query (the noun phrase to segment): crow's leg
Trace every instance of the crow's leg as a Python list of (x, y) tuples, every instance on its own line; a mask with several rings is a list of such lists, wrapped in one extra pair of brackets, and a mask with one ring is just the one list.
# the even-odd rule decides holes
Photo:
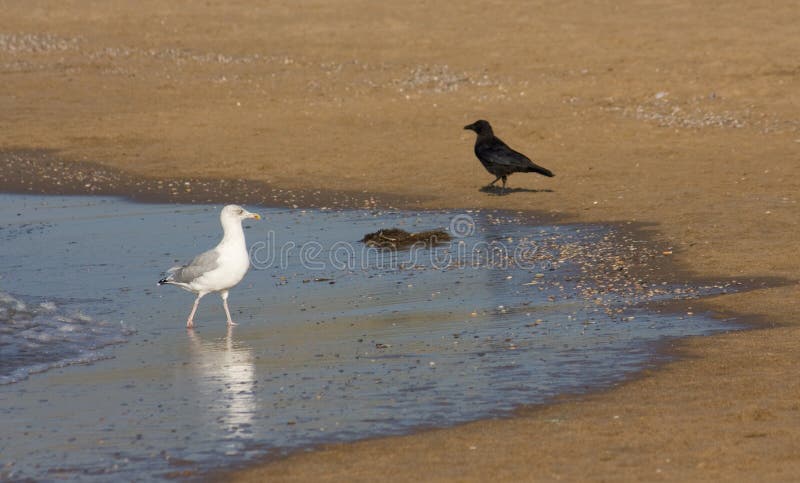
[(490, 187), (494, 186), (495, 183), (502, 178), (501, 176), (497, 176), (495, 180), (493, 181), (488, 185), (486, 186)]
[(502, 176), (502, 186), (501, 193), (505, 193), (507, 180), (507, 176)]

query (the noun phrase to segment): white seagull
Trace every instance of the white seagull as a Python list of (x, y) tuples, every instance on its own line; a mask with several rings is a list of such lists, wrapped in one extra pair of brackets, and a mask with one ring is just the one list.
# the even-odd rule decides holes
[(260, 215), (252, 213), (237, 205), (227, 205), (221, 210), (220, 219), (223, 229), (223, 238), (216, 247), (197, 256), (188, 265), (172, 267), (168, 271), (168, 276), (158, 281), (159, 285), (169, 284), (178, 286), (198, 295), (187, 321), (187, 328), (194, 328), (193, 318), (201, 298), (210, 292), (219, 292), (223, 301), (228, 326), (236, 325), (232, 320), (227, 301), (229, 290), (240, 282), (248, 270), (250, 263), (241, 222), (245, 219), (261, 219)]

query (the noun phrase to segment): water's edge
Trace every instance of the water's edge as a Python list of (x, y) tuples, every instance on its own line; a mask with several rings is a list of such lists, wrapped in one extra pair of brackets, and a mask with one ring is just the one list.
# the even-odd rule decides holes
[[(618, 388), (644, 377), (648, 377), (665, 365), (681, 360), (683, 343), (694, 337), (709, 337), (713, 335), (690, 336), (659, 341), (651, 347), (648, 362), (635, 372), (628, 373), (610, 385), (593, 386), (573, 393), (566, 393), (551, 397), (541, 403), (519, 405), (516, 409), (492, 415), (488, 419), (522, 417), (534, 414), (539, 410), (553, 405), (583, 399)], [(355, 209), (364, 208), (363, 199), (348, 195), (343, 199), (340, 194), (314, 191), (312, 197), (293, 197), (286, 202), (273, 195), (265, 195), (251, 184), (244, 183), (245, 188), (234, 195), (217, 193), (219, 198), (207, 198), (226, 202), (232, 196), (242, 196), (241, 202), (296, 209), (333, 205), (338, 209), (350, 208)], [(666, 313), (677, 314), (683, 312), (690, 306), (695, 313), (721, 320), (734, 326), (736, 330), (755, 330), (764, 328), (772, 324), (766, 318), (747, 314), (714, 312), (702, 298), (665, 304), (656, 302), (648, 304)], [(696, 286), (710, 283), (710, 279), (692, 272), (690, 267), (681, 266), (671, 257), (665, 256), (652, 261), (657, 265), (655, 272), (649, 274), (651, 279), (678, 281)], [(263, 465), (294, 454), (320, 449), (332, 445), (346, 445), (350, 443), (323, 443), (283, 453), (270, 453), (253, 461), (233, 465), (223, 470), (214, 470), (205, 474), (190, 476), (216, 479), (233, 471), (248, 467)], [(164, 185), (156, 180), (138, 181), (130, 176), (129, 181), (123, 184), (102, 188), (97, 194), (117, 196), (145, 203), (157, 203), (166, 201), (163, 194), (151, 195), (141, 191), (135, 196), (130, 195), (130, 186), (139, 182), (153, 183), (156, 188)], [(656, 239), (658, 235), (651, 226), (640, 223), (598, 223), (592, 225), (609, 226), (625, 236), (642, 240), (658, 252), (660, 244)], [(736, 280), (739, 292), (785, 285), (789, 281), (773, 278), (750, 278), (746, 280)], [(558, 216), (530, 211), (521, 214), (534, 223), (565, 224), (566, 215)], [(418, 202), (396, 198), (388, 205), (402, 209), (426, 212), (434, 209), (415, 206)], [(470, 422), (458, 422), (451, 425), (439, 426), (420, 426), (398, 434), (409, 434), (464, 425)], [(40, 190), (48, 190), (47, 185), (32, 189), (19, 184), (20, 190), (9, 190), (9, 182), (6, 178), (1, 191), (31, 194)], [(229, 190), (236, 181), (227, 181), (209, 188), (209, 194), (223, 188)], [(520, 213), (512, 213), (496, 210), (483, 210), (502, 216), (512, 215), (519, 217)], [(358, 441), (365, 441), (395, 436), (391, 435), (369, 436)], [(381, 206), (383, 202), (373, 202), (371, 207)], [(175, 203), (175, 197), (165, 196)], [(654, 273), (663, 275), (659, 279)]]

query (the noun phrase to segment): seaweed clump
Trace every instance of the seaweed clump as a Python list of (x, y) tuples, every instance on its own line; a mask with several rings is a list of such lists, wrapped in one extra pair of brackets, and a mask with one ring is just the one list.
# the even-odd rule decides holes
[(427, 245), (432, 245), (450, 241), (451, 237), (448, 233), (442, 230), (434, 230), (412, 233), (396, 228), (389, 228), (366, 234), (360, 241), (370, 246), (395, 249), (408, 247), (415, 244), (420, 243)]

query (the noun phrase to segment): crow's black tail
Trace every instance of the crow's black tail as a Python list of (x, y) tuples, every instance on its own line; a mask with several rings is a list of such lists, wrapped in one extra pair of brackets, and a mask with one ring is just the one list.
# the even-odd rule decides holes
[(535, 172), (542, 175), (549, 177), (554, 177), (555, 175), (549, 170), (535, 164), (531, 165), (526, 172)]

